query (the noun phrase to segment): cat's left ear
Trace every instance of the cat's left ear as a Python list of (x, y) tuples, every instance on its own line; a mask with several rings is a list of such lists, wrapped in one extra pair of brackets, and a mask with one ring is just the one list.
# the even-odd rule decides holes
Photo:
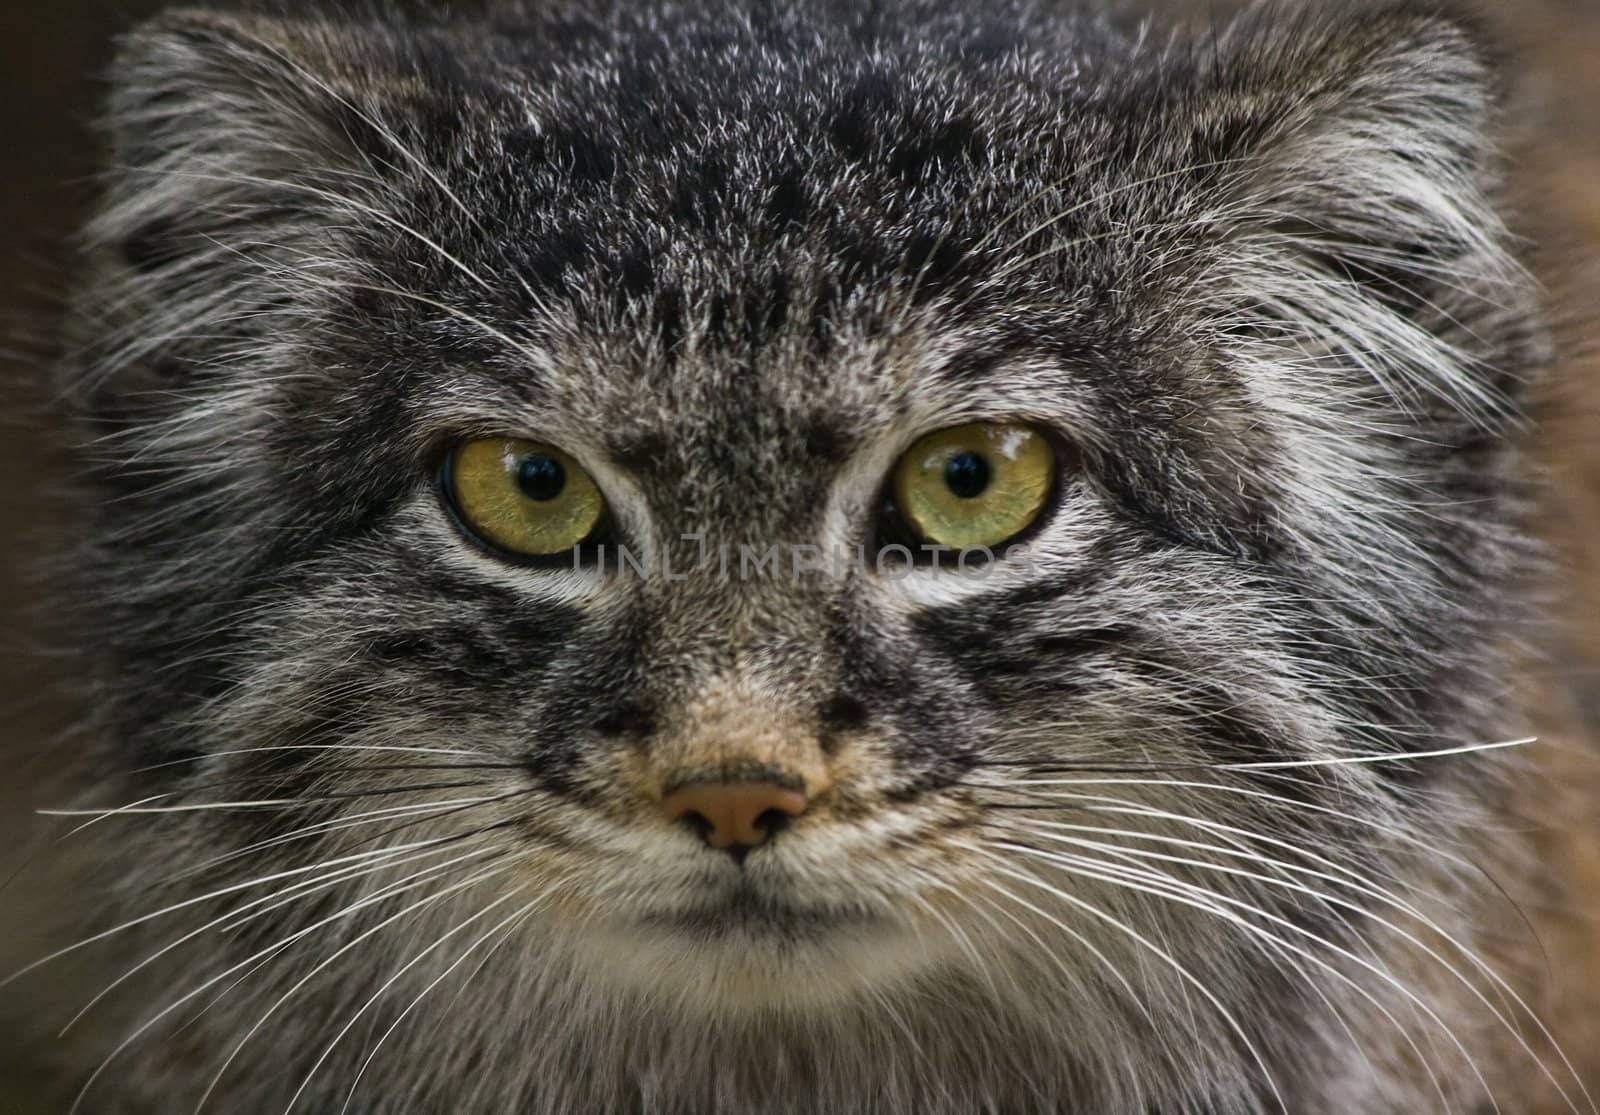
[(1503, 65), (1484, 29), (1445, 3), (1336, 4), (1296, 16), (1259, 10), (1225, 31), (1202, 78), (1196, 139), (1229, 163), (1223, 223), (1232, 229), (1225, 268), (1240, 296), (1317, 350), (1340, 352), (1397, 393), (1444, 399), (1458, 410), (1498, 409), (1515, 384), (1496, 380), (1494, 367), (1527, 365), (1493, 350), (1519, 341), (1482, 322), (1515, 319), (1495, 309), (1522, 302), (1529, 288), (1511, 252), (1501, 197), (1501, 127), (1506, 94)]

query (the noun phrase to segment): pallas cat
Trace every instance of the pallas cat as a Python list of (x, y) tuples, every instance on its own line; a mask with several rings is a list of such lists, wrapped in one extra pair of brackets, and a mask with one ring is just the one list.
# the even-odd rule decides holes
[(87, 728), (61, 759), (87, 782), (58, 845), (78, 858), (77, 914), (3, 993), (35, 1027), (81, 1112), (1133, 1114), (1589, 1112), (1582, 958), (1549, 913), (1581, 902), (1555, 842), (1578, 780), (1550, 777), (1549, 703), (1521, 684), (1545, 565), (1528, 527), (1527, 405), (1550, 353), (1506, 182), (1507, 82), (1483, 28), (1435, 2), (1265, 7), (1193, 20), (1045, 0), (738, 0), (553, 3), (429, 12), (172, 11), (126, 36), (110, 79), (103, 201), (87, 230), (59, 392), (81, 504), (72, 597), (93, 671)]

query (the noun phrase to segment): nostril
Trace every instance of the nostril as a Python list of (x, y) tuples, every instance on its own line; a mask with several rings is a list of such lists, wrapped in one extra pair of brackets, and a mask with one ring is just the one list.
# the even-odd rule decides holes
[(768, 808), (757, 816), (753, 823), (755, 828), (766, 839), (771, 839), (787, 826), (792, 816), (780, 808)]
[(695, 810), (689, 810), (677, 818), (678, 822), (683, 825), (701, 839), (709, 843), (714, 827), (713, 823), (703, 814)]

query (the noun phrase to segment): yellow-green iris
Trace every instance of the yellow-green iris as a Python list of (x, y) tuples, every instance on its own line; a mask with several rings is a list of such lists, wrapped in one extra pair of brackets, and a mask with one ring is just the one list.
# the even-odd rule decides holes
[(587, 540), (597, 527), (605, 509), (604, 499), (591, 478), (570, 456), (550, 446), (511, 438), (488, 438), (463, 443), (454, 450), (447, 471), (451, 500), (465, 525), (493, 546), (515, 554), (536, 557), (552, 556), (570, 550)]
[(943, 430), (922, 438), (902, 457), (893, 474), (893, 494), (901, 516), (923, 542), (959, 549), (998, 546), (1021, 534), (1039, 518), (1050, 496), (1055, 480), (1055, 455), (1048, 438), (1034, 427), (1014, 424), (980, 423)]

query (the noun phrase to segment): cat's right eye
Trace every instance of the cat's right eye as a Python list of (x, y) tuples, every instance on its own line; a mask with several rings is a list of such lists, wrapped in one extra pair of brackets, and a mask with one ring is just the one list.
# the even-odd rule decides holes
[(565, 554), (589, 541), (604, 519), (605, 501), (594, 481), (571, 456), (554, 447), (531, 441), (508, 438), (488, 438), (463, 442), (450, 451), (441, 477), (446, 501), (463, 527), (492, 548), (524, 558), (549, 558)]

